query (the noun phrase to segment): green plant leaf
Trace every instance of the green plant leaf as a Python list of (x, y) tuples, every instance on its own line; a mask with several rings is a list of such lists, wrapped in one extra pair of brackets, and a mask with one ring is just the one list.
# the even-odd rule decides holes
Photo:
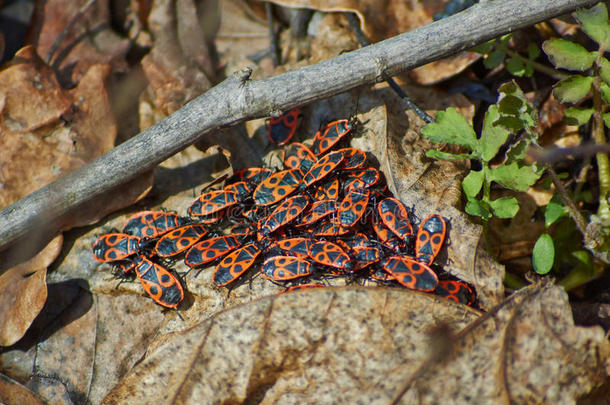
[(571, 125), (575, 125), (580, 126), (586, 124), (590, 119), (594, 111), (593, 108), (587, 108), (571, 107), (565, 110), (566, 122)]
[(556, 68), (562, 68), (570, 70), (581, 71), (587, 70), (591, 67), (597, 56), (597, 52), (589, 52), (582, 46), (573, 42), (561, 39), (551, 39), (544, 42), (542, 45), (544, 52), (548, 55), (551, 62)]
[(485, 116), (481, 136), (479, 140), (479, 151), (483, 160), (488, 161), (492, 159), (498, 152), (500, 148), (506, 141), (510, 133), (504, 126), (493, 125), (500, 116), (497, 105), (491, 105), (489, 108)]
[(465, 207), (465, 211), (472, 216), (476, 216), (480, 217), (485, 220), (489, 220), (492, 215), (484, 206), (481, 202), (475, 199), (469, 199)]
[(604, 80), (605, 84), (610, 85), (610, 61), (603, 57), (601, 58), (600, 59), (600, 65), (599, 63), (600, 69), (600, 75), (603, 80)]
[(462, 185), (464, 192), (469, 200), (474, 198), (478, 194), (482, 187), (485, 176), (485, 170), (479, 171), (472, 171), (462, 180)]
[(499, 218), (511, 218), (515, 216), (519, 210), (519, 205), (517, 199), (513, 197), (504, 197), (491, 201), (490, 202), (490, 206), (493, 211), (494, 215)]
[(497, 120), (496, 124), (501, 125), (516, 132), (536, 125), (536, 121), (537, 113), (526, 98), (523, 92), (516, 83), (514, 81), (503, 84), (499, 87), (500, 99), (498, 103), (498, 110), (501, 117)]
[(557, 221), (561, 217), (566, 215), (563, 205), (556, 194), (546, 206), (545, 211), (545, 226), (548, 228)]
[(602, 96), (602, 97), (606, 103), (610, 104), (610, 86), (604, 82), (603, 81), (600, 85), (600, 89)]
[(610, 112), (603, 114), (602, 117), (607, 128), (610, 128)]
[(525, 65), (521, 59), (516, 57), (514, 58), (510, 58), (508, 61), (506, 65), (506, 69), (512, 74), (518, 77), (521, 77), (525, 75)]
[(478, 141), (474, 131), (464, 116), (459, 113), (455, 108), (451, 107), (444, 111), (439, 111), (436, 117), (436, 121), (427, 125), (422, 128), (422, 133), (425, 138), (437, 143), (449, 143), (468, 147), (470, 150), (475, 151), (478, 145)]
[(566, 102), (577, 102), (584, 98), (591, 91), (591, 85), (593, 81), (593, 77), (586, 77), (578, 75), (574, 75), (557, 83), (554, 92), (555, 96), (561, 101)]
[(510, 164), (516, 161), (520, 161), (526, 156), (527, 152), (530, 142), (531, 141), (523, 139), (510, 146), (506, 154), (506, 159), (505, 164)]
[(540, 57), (540, 50), (536, 44), (532, 42), (528, 44), (528, 59), (532, 60), (532, 61), (538, 58), (539, 55)]
[(473, 156), (469, 154), (455, 154), (444, 152), (437, 150), (426, 150), (426, 156), (434, 159), (445, 160), (465, 160), (473, 158)]
[(525, 76), (528, 77), (532, 77), (534, 73), (534, 68), (532, 63), (528, 62), (525, 67)]
[(555, 251), (552, 237), (548, 234), (544, 233), (539, 237), (533, 249), (532, 256), (532, 261), (534, 269), (538, 274), (547, 274), (551, 270), (554, 261)]
[(580, 24), (583, 31), (596, 42), (605, 48), (610, 44), (610, 26), (608, 23), (608, 14), (606, 6), (602, 2), (591, 8), (578, 11), (573, 14)]
[(487, 57), (484, 61), (484, 65), (487, 69), (491, 70), (496, 68), (497, 67), (503, 62), (505, 57), (505, 53), (502, 51), (498, 49), (494, 49)]
[(535, 183), (542, 173), (536, 170), (535, 167), (527, 165), (521, 165), (517, 162), (514, 162), (508, 165), (502, 165), (488, 171), (488, 178), (490, 181), (494, 181), (509, 189), (520, 191), (526, 191), (529, 187)]
[(470, 51), (485, 55), (490, 53), (493, 49), (494, 47), (495, 39), (478, 45), (470, 49)]

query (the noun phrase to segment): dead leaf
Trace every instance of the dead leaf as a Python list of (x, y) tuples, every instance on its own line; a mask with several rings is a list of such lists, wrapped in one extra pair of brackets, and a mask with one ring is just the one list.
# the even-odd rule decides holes
[(43, 405), (45, 402), (38, 396), (27, 388), (3, 374), (0, 374), (0, 402), (7, 404), (12, 404), (33, 405), (38, 404)]
[[(116, 127), (109, 106), (104, 81), (110, 72), (108, 67), (97, 65), (90, 69), (75, 89), (69, 91), (63, 90), (55, 80), (53, 72), (38, 58), (31, 47), (25, 47), (17, 53), (14, 64), (0, 73), (0, 92), (5, 95), (4, 124), (0, 129), (0, 141), (3, 152), (0, 158), (3, 188), (0, 194), (0, 206), (4, 207), (68, 172), (82, 165), (112, 148), (116, 134)], [(28, 92), (18, 91), (13, 101), (13, 91), (24, 87)]]
[(21, 339), (45, 304), (47, 297), (46, 275), (48, 266), (55, 260), (61, 249), (63, 238), (60, 234), (37, 255), (28, 261), (8, 270), (0, 276), (0, 323), (3, 327), (0, 331), (0, 346), (10, 346)]
[(51, 68), (47, 65), (36, 55), (34, 48), (27, 46), (17, 52), (9, 67), (0, 72), (0, 93), (3, 101), (2, 105), (1, 131), (5, 134), (9, 131), (33, 131), (41, 127), (56, 122), (62, 115), (67, 113), (71, 105), (72, 101), (67, 93), (59, 85)]
[[(366, 402), (389, 403), (410, 382), (400, 403), (466, 403), (474, 397), (480, 402), (495, 403), (511, 400), (517, 403), (570, 403), (604, 380), (607, 374), (609, 346), (600, 328), (577, 328), (573, 326), (566, 296), (559, 287), (533, 287), (521, 292), (495, 315), (476, 328), (477, 312), (438, 298), (410, 291), (390, 289), (315, 289), (302, 292), (269, 297), (223, 312), (189, 330), (167, 337), (112, 390), (102, 403), (199, 403), (202, 398), (215, 403), (334, 403), (339, 400), (348, 403)], [(447, 341), (446, 357), (438, 359), (439, 347), (432, 347), (431, 334), (438, 327), (450, 329), (457, 338)], [(557, 365), (558, 351), (567, 361)], [(469, 325), (471, 329), (467, 333), (459, 334)]]
[(35, 15), (35, 26), (33, 30), (38, 34), (36, 46), (37, 51), (42, 59), (47, 61), (53, 45), (60, 35), (65, 34), (51, 60), (53, 67), (58, 70), (60, 81), (67, 87), (79, 82), (91, 66), (98, 64), (107, 64), (111, 66), (113, 71), (123, 71), (128, 68), (124, 58), (129, 46), (129, 41), (121, 38), (113, 31), (109, 4), (108, 0), (96, 1), (69, 27), (70, 22), (86, 2), (76, 2), (68, 0), (52, 0), (37, 4)]

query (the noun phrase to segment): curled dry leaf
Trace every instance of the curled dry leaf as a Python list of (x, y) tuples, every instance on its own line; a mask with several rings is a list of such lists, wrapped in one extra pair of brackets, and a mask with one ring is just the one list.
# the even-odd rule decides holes
[[(223, 312), (189, 330), (166, 337), (165, 342), (153, 350), (112, 390), (102, 403), (198, 403), (203, 399), (210, 403), (307, 403), (364, 402), (388, 403), (400, 396), (397, 403), (466, 403), (475, 396), (480, 403), (514, 402), (519, 403), (571, 403), (605, 379), (607, 372), (609, 347), (600, 328), (585, 329), (573, 326), (566, 295), (560, 288), (535, 286), (519, 293), (494, 315), (478, 321), (479, 312), (435, 297), (409, 291), (392, 289), (317, 289), (269, 297)], [(449, 333), (443, 337), (438, 331)]]
[(4, 375), (0, 373), (0, 402), (4, 404), (20, 404), (35, 405), (37, 404), (42, 405), (45, 403), (41, 398), (24, 386)]
[(0, 330), (0, 346), (10, 346), (21, 339), (43, 307), (47, 298), (46, 273), (47, 267), (55, 260), (61, 249), (63, 239), (60, 234), (37, 255), (28, 261), (10, 269), (0, 276), (0, 322), (3, 326)]
[(42, 59), (47, 60), (55, 42), (60, 35), (64, 35), (51, 60), (52, 66), (58, 70), (60, 81), (66, 85), (78, 83), (92, 65), (99, 64), (108, 64), (112, 66), (112, 70), (126, 70), (127, 66), (124, 58), (129, 46), (129, 41), (122, 38), (112, 30), (111, 14), (108, 0), (97, 0), (90, 5), (70, 28), (69, 24), (87, 2), (77, 2), (69, 0), (52, 0), (37, 4), (34, 32), (38, 32), (37, 43), (37, 51)]

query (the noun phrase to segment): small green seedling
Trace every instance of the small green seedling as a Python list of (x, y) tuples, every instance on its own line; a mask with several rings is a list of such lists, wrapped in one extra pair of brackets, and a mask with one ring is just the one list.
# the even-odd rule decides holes
[[(471, 152), (462, 154), (453, 154), (435, 150), (428, 151), (427, 156), (439, 159), (472, 159), (480, 161), (482, 169), (478, 171), (472, 171), (464, 178), (462, 186), (467, 199), (466, 212), (487, 221), (494, 215), (500, 218), (513, 218), (520, 208), (515, 197), (506, 197), (491, 200), (491, 183), (495, 182), (508, 189), (524, 191), (537, 181), (543, 171), (534, 165), (525, 164), (523, 160), (527, 147), (537, 136), (533, 130), (535, 126), (537, 113), (528, 103), (519, 87), (514, 83), (508, 83), (500, 87), (500, 101), (495, 105), (490, 106), (485, 117), (480, 137), (478, 137), (472, 127), (461, 114), (452, 108), (438, 113), (436, 122), (429, 124), (422, 129), (423, 136), (437, 143), (447, 143), (467, 148)], [(491, 166), (491, 162), (505, 144), (509, 147), (502, 164)], [(521, 134), (518, 138), (509, 141), (510, 134)]]

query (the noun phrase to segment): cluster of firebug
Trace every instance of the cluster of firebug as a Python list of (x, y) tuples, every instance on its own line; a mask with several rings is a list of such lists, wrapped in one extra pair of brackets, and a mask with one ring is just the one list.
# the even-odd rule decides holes
[[(351, 280), (372, 279), (438, 295), (468, 305), (474, 305), (475, 294), (469, 285), (459, 280), (440, 280), (432, 266), (444, 243), (447, 232), (447, 222), (441, 215), (432, 215), (423, 220), (415, 233), (404, 204), (392, 196), (381, 171), (367, 164), (367, 153), (351, 147), (337, 148), (343, 139), (355, 129), (356, 121), (344, 119), (329, 123), (315, 134), (311, 148), (301, 143), (288, 143), (296, 132), (300, 110), (295, 109), (277, 118), (271, 118), (268, 128), (268, 136), (271, 143), (285, 146), (282, 157), (284, 168), (280, 170), (258, 167), (239, 170), (226, 180), (222, 189), (204, 190), (188, 209), (188, 218), (165, 212), (144, 211), (131, 217), (121, 232), (104, 234), (95, 241), (92, 250), (97, 261), (113, 263), (126, 274), (133, 270), (147, 292), (159, 305), (174, 308), (182, 301), (184, 294), (179, 278), (159, 262), (183, 254), (185, 263), (190, 269), (216, 263), (212, 281), (219, 287), (231, 284), (256, 265), (260, 265), (262, 278), (285, 285), (284, 292), (323, 286), (320, 282), (328, 277), (347, 277)], [(231, 231), (227, 234), (220, 231), (230, 226)]]

